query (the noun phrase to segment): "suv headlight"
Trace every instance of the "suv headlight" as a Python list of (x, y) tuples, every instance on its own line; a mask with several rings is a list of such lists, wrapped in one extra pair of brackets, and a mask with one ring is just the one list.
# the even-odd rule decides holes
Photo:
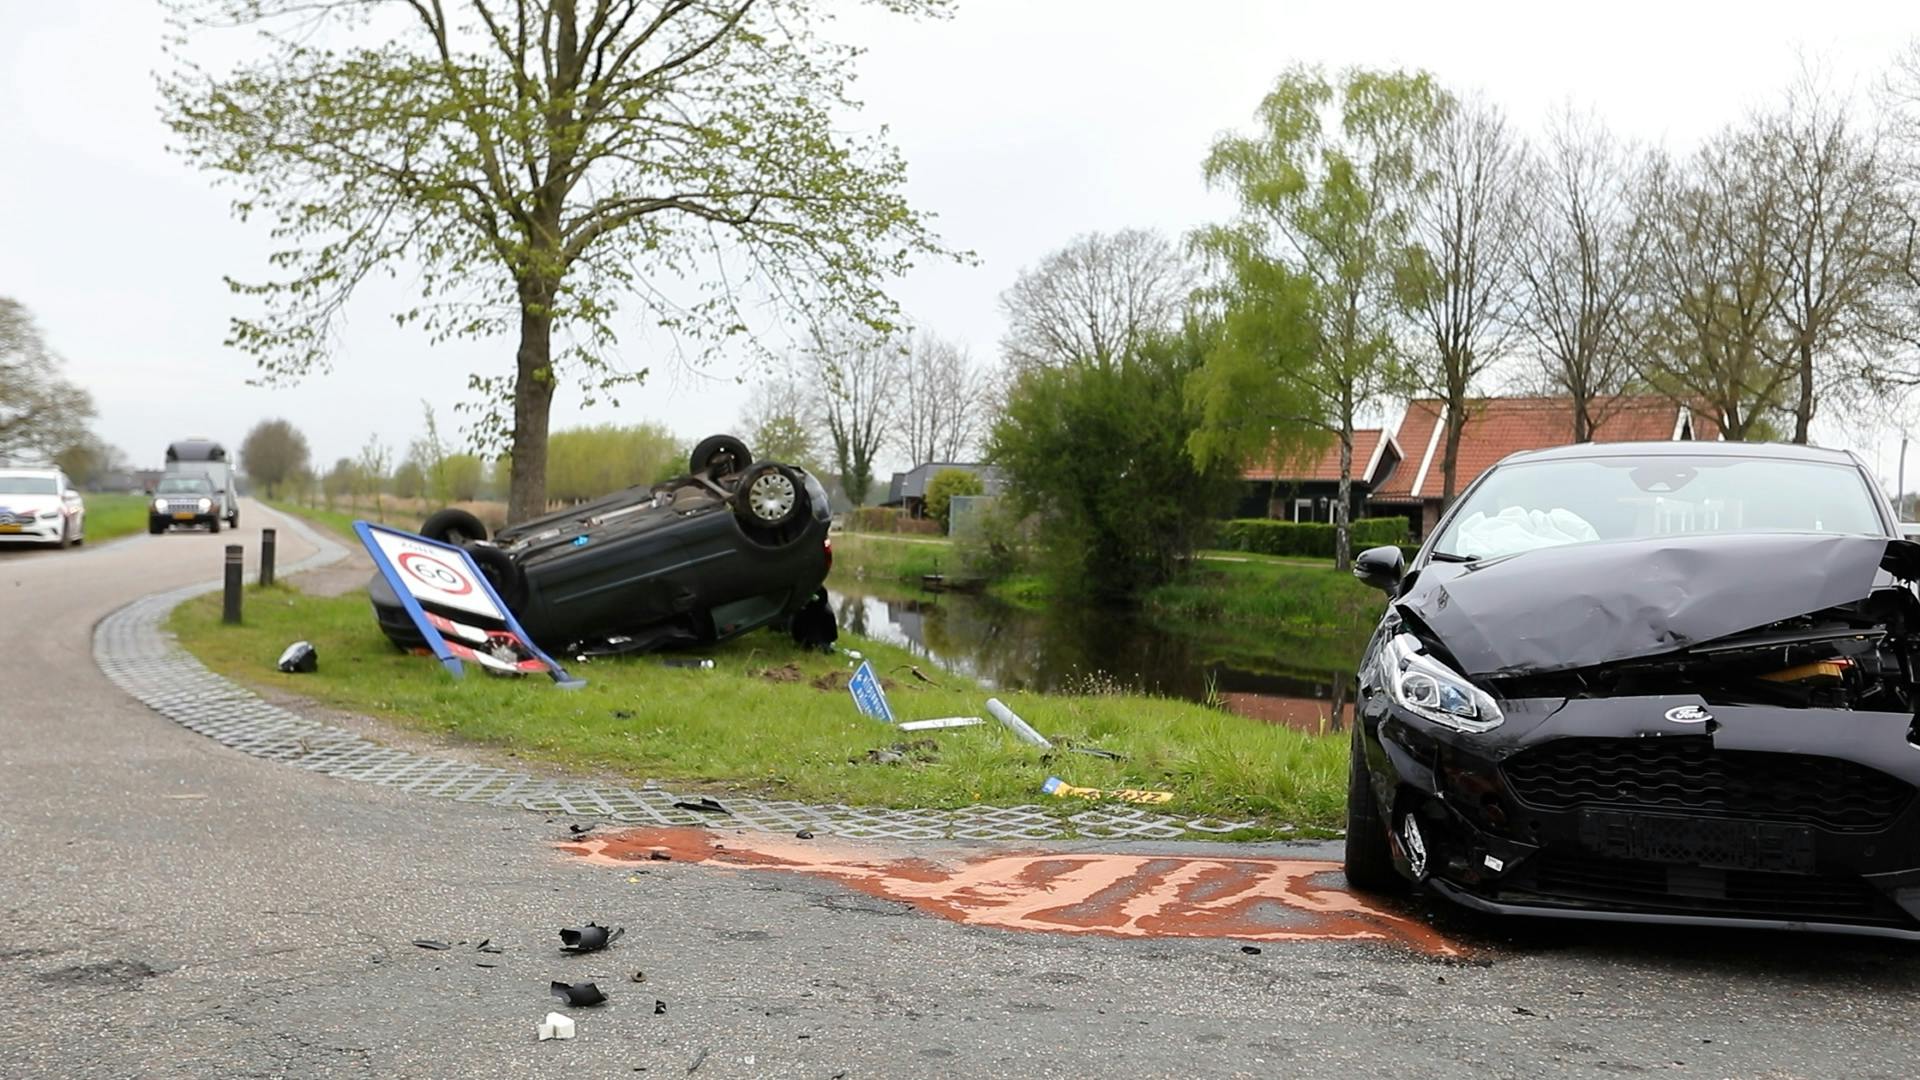
[(1406, 710), (1438, 724), (1466, 732), (1482, 732), (1490, 730), (1503, 722), (1504, 716), (1491, 696), (1423, 651), (1420, 641), (1409, 633), (1394, 635), (1383, 647), (1379, 657), (1381, 681), (1393, 703)]
[(153, 510), (157, 512), (165, 512), (167, 509), (167, 501), (162, 498), (156, 498), (153, 503)]
[(201, 512), (207, 512), (211, 510), (213, 505), (211, 500), (204, 497), (198, 500), (198, 507)]

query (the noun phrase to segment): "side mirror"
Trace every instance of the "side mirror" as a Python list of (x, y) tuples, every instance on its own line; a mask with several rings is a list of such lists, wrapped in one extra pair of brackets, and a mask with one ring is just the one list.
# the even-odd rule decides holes
[(1363, 583), (1389, 593), (1397, 591), (1404, 572), (1404, 555), (1399, 547), (1388, 545), (1365, 550), (1355, 558), (1352, 570), (1354, 576)]
[(63, 498), (70, 501), (80, 499), (80, 494), (77, 489), (71, 488), (66, 488), (63, 493)]

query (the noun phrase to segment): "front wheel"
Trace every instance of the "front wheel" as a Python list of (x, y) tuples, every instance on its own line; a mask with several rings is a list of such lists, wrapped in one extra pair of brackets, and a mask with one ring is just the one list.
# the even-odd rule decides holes
[(705, 474), (716, 479), (736, 473), (750, 465), (752, 460), (751, 453), (747, 445), (739, 438), (729, 435), (715, 435), (702, 440), (695, 447), (689, 457), (689, 473), (695, 475)]
[(419, 534), (428, 539), (457, 546), (463, 546), (472, 542), (488, 540), (487, 528), (473, 513), (457, 508), (445, 508), (429, 516), (422, 525)]
[(213, 534), (218, 534), (222, 528), (221, 520), (216, 516), (209, 524), (209, 532)]
[(1345, 875), (1349, 886), (1357, 890), (1380, 893), (1403, 891), (1405, 883), (1393, 866), (1385, 823), (1380, 817), (1364, 755), (1364, 744), (1356, 715), (1351, 740), (1344, 861)]

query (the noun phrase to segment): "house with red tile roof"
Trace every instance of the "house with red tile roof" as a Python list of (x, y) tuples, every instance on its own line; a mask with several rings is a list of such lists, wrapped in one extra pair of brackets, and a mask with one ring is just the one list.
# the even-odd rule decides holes
[[(1456, 495), (1500, 459), (1517, 452), (1567, 445), (1573, 441), (1573, 417), (1570, 399), (1562, 397), (1503, 397), (1471, 399), (1458, 450), (1455, 474)], [(1418, 539), (1435, 525), (1442, 509), (1443, 469), (1446, 405), (1436, 398), (1410, 401), (1395, 438), (1407, 452), (1402, 465), (1371, 490), (1366, 509), (1369, 516), (1405, 515)], [(1592, 431), (1594, 442), (1658, 441), (1719, 438), (1719, 429), (1712, 417), (1657, 395), (1630, 395), (1602, 401), (1594, 411), (1603, 418)]]
[[(1244, 485), (1235, 517), (1263, 517), (1283, 520), (1330, 522), (1337, 499), (1340, 470), (1340, 450), (1337, 440), (1314, 457), (1293, 461), (1273, 461), (1248, 468), (1243, 474)], [(1352, 505), (1349, 516), (1359, 518), (1370, 495), (1399, 468), (1405, 455), (1397, 438), (1382, 428), (1356, 429), (1351, 462)]]

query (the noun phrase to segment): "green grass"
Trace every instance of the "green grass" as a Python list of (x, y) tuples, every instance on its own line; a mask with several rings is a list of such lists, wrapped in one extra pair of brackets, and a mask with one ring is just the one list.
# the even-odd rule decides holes
[(148, 512), (151, 499), (145, 495), (123, 494), (94, 494), (85, 497), (86, 516), (85, 529), (87, 540), (91, 543), (97, 543), (144, 531), (148, 523)]
[(266, 504), (278, 511), (301, 518), (357, 544), (359, 540), (353, 530), (353, 521), (366, 520), (392, 525), (410, 530), (418, 527), (419, 522), (390, 513), (384, 517), (365, 511), (355, 512), (309, 507), (277, 501)]
[(952, 543), (943, 539), (921, 538), (900, 538), (884, 535), (844, 532), (833, 535), (834, 565), (830, 582), (839, 581), (898, 584), (919, 588), (923, 576), (935, 573), (951, 574), (957, 572), (959, 559)]
[[(996, 724), (936, 733), (901, 733), (857, 714), (845, 689), (818, 690), (815, 678), (848, 673), (846, 657), (802, 652), (781, 634), (757, 633), (714, 649), (715, 670), (668, 669), (656, 658), (602, 661), (577, 668), (590, 684), (576, 693), (553, 689), (544, 678), (502, 681), (474, 670), (456, 682), (429, 658), (400, 655), (379, 635), (363, 594), (320, 600), (281, 587), (249, 592), (244, 626), (223, 626), (216, 595), (189, 601), (170, 623), (182, 642), (214, 670), (251, 684), (286, 691), (453, 741), (514, 751), (520, 758), (581, 771), (817, 802), (900, 807), (953, 807), (974, 803), (1009, 805), (1043, 802), (1040, 785), (1051, 774), (1077, 786), (1174, 790), (1173, 814), (1259, 820), (1259, 836), (1286, 822), (1311, 829), (1337, 827), (1344, 806), (1345, 738), (1308, 736), (1181, 701), (1129, 696), (1010, 695), (1007, 703), (1038, 729), (1064, 744), (1096, 746), (1126, 754), (1122, 763), (1063, 752), (1047, 760)], [(984, 714), (985, 690), (943, 673), (931, 672), (942, 687), (920, 685), (905, 669), (911, 655), (884, 645), (842, 638), (842, 647), (860, 649), (895, 685), (888, 696), (900, 719)], [(320, 671), (310, 675), (280, 675), (272, 665), (287, 641), (310, 639), (319, 651)], [(932, 748), (902, 764), (869, 764), (866, 752), (922, 739)], [(797, 681), (773, 681), (762, 673), (791, 665), (802, 673)], [(1086, 808), (1077, 801), (1058, 804), (1062, 815)]]

